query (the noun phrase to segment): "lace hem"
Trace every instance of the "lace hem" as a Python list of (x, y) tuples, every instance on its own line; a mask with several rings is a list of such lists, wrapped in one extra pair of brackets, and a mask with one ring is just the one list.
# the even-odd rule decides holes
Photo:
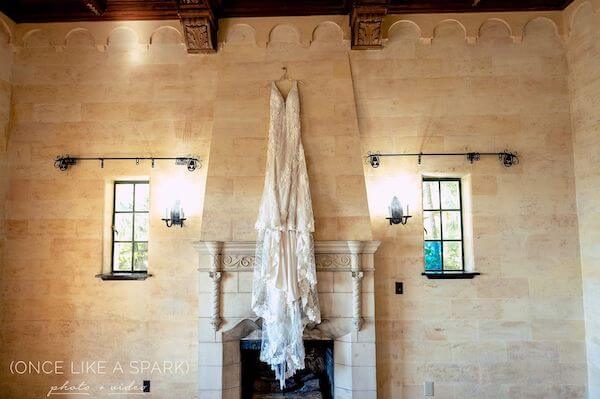
[[(262, 342), (260, 359), (270, 365), (280, 382), (281, 387), (285, 387), (285, 379), (295, 374), (296, 371), (304, 368), (304, 357), (303, 330), (308, 323), (318, 324), (321, 320), (318, 300), (314, 253), (311, 233), (285, 232), (266, 230), (259, 232), (261, 240), (257, 243), (256, 258), (253, 280), (253, 293), (252, 310), (263, 319)], [(294, 235), (295, 243), (295, 253), (290, 255), (295, 259), (297, 270), (297, 279), (298, 291), (297, 298), (292, 296), (285, 290), (277, 288), (273, 283), (273, 277), (270, 271), (276, 270), (280, 262), (280, 248), (282, 234)]]

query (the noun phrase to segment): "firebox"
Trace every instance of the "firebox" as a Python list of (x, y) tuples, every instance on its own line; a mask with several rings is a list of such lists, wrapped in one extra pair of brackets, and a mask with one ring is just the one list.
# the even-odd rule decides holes
[(240, 340), (242, 399), (334, 399), (334, 373), (333, 340), (305, 340), (305, 368), (286, 380), (286, 385), (284, 389), (280, 389), (279, 383), (269, 365), (260, 360), (260, 354), (261, 340)]

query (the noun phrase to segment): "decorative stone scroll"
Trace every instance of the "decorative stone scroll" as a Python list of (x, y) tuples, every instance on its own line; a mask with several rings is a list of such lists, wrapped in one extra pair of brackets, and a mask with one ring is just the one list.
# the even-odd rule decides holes
[[(363, 326), (362, 307), (362, 280), (365, 272), (374, 272), (373, 256), (379, 245), (380, 241), (317, 241), (314, 245), (317, 271), (352, 273), (352, 297), (353, 305), (352, 320), (355, 330), (359, 331)], [(200, 241), (195, 244), (201, 256), (199, 271), (207, 273), (212, 283), (212, 289), (211, 296), (212, 302), (210, 322), (217, 332), (220, 328), (223, 321), (220, 308), (221, 286), (222, 273), (252, 272), (255, 265), (255, 255), (256, 241), (235, 242)]]

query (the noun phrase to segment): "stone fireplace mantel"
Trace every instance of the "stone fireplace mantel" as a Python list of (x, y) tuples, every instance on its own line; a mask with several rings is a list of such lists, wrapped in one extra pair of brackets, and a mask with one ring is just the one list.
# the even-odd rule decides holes
[[(322, 323), (305, 330), (305, 339), (330, 339), (334, 341), (334, 389), (336, 399), (356, 398), (376, 399), (374, 292), (373, 274), (375, 269), (374, 254), (379, 246), (380, 241), (316, 241), (314, 245)], [(194, 244), (199, 254), (199, 361), (199, 398), (216, 398), (239, 399), (241, 382), (240, 371), (240, 340), (252, 336), (260, 336), (260, 325), (251, 309), (252, 280), (255, 256), (256, 241), (225, 242), (221, 241), (199, 241)]]
[[(360, 330), (363, 321), (362, 317), (361, 284), (365, 272), (374, 270), (372, 258), (380, 243), (379, 241), (318, 241), (314, 244), (316, 267), (318, 271), (345, 272), (352, 274), (353, 309), (353, 322), (356, 329)], [(252, 241), (229, 242), (209, 241), (202, 241), (195, 244), (201, 255), (210, 257), (210, 263), (200, 263), (199, 271), (208, 273), (208, 277), (212, 280), (212, 310), (211, 323), (215, 330), (220, 330), (222, 319), (220, 311), (221, 281), (224, 272), (252, 272), (254, 268), (256, 242)]]

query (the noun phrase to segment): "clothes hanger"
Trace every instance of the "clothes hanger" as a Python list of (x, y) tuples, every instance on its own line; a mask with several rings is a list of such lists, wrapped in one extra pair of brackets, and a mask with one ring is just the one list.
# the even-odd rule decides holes
[[(287, 67), (283, 66), (282, 69), (283, 73), (281, 77), (275, 82), (288, 81), (294, 81), (288, 76), (288, 72)], [(297, 80), (298, 83), (302, 85), (307, 85), (301, 80)]]

